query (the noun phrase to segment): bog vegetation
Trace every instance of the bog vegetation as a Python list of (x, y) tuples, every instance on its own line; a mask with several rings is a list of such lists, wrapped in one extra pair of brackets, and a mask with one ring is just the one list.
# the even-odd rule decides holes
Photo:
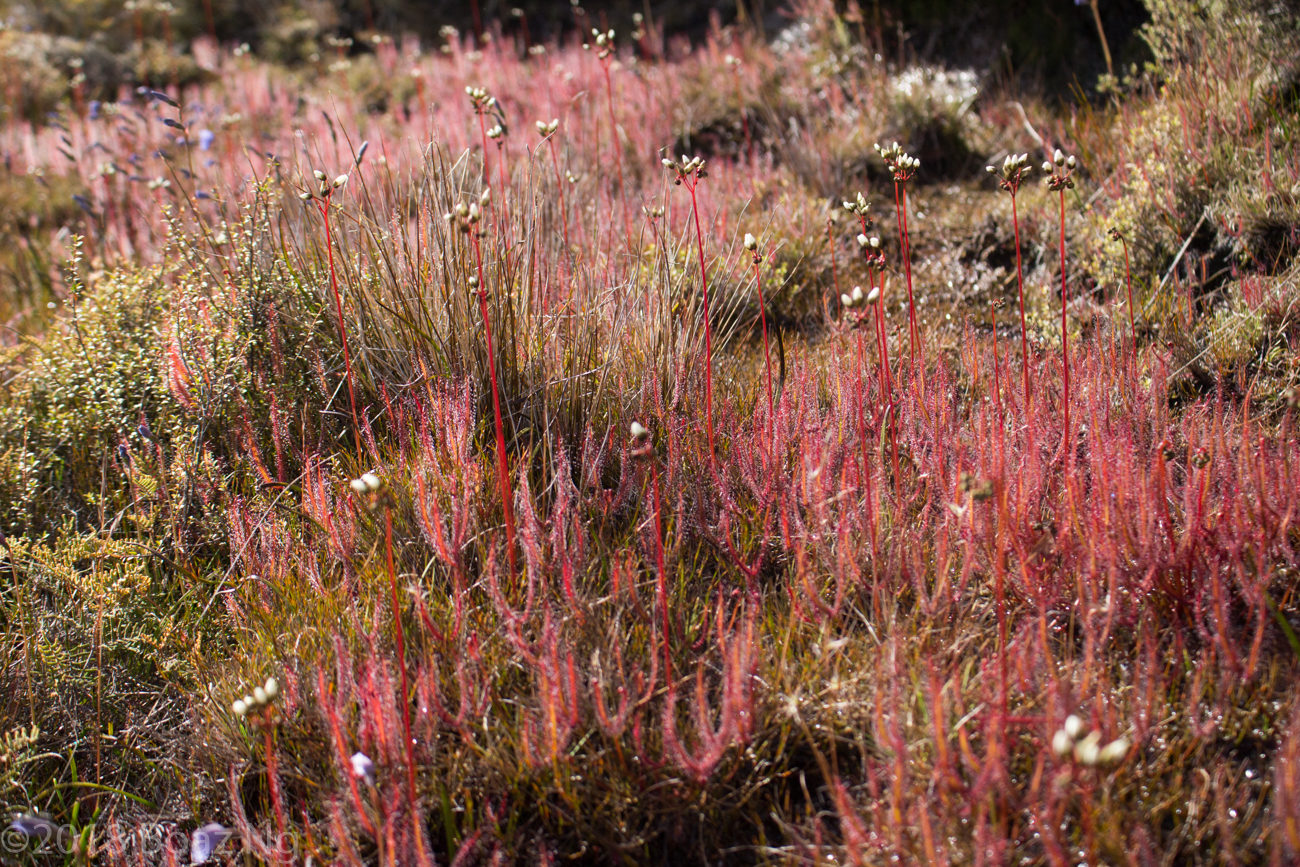
[(1286, 864), (1300, 859), (1300, 460), (1295, 429), (1300, 393), (1299, 31), (1285, 11), (1244, 1), (1148, 0), (1147, 64), (1116, 69), (1089, 98), (1049, 102), (980, 74), (882, 59), (864, 27), (811, 0), (771, 42), (744, 28), (715, 28), (695, 49), (666, 40), (654, 20), (546, 45), (445, 33), (438, 47), (375, 33), (364, 55), (336, 45), (312, 66), (288, 69), (204, 40), (110, 97), (42, 78), (27, 34), (4, 33), (3, 384), (0, 390), (0, 791), (12, 818), (0, 862), (359, 864)]

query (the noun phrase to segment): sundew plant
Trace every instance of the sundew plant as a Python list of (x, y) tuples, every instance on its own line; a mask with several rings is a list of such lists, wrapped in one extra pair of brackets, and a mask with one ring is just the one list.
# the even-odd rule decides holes
[(681, 864), (1282, 865), (1300, 862), (1300, 154), (1295, 23), (1270, 4), (1146, 0), (1146, 58), (1062, 98), (998, 76), (892, 56), (866, 10), (811, 0), (790, 8), (789, 30), (764, 35), (760, 9), (678, 39), (648, 9), (623, 26), (574, 5), (575, 29), (544, 42), (522, 8), (501, 21), (475, 3), (473, 35), (446, 26), (434, 51), (403, 33), (340, 31), (285, 61), (291, 26), (253, 49), (200, 36), (186, 51), (151, 34), (187, 11), (133, 4), (115, 12), (142, 77), (106, 97), (90, 88), (90, 49), (36, 113), (27, 52), (68, 44), (6, 30), (0, 277), (0, 710), (3, 864)]

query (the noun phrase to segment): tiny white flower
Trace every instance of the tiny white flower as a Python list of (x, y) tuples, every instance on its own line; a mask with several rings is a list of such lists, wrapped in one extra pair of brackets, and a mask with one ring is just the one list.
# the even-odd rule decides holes
[(191, 838), (191, 864), (197, 865), (205, 863), (210, 859), (214, 851), (231, 836), (231, 832), (215, 821), (204, 825), (194, 831)]
[(1129, 741), (1125, 738), (1121, 737), (1105, 745), (1100, 751), (1098, 758), (1100, 763), (1105, 764), (1115, 763), (1121, 761), (1127, 753), (1130, 746)]
[(363, 753), (359, 751), (350, 756), (350, 763), (352, 772), (354, 776), (360, 779), (364, 779), (368, 784), (373, 786), (375, 782), (375, 766), (373, 761)]
[(370, 492), (378, 491), (382, 484), (380, 478), (372, 472), (366, 472), (361, 475), (360, 479)]
[(1079, 763), (1088, 766), (1094, 766), (1098, 763), (1100, 756), (1100, 750), (1098, 744), (1101, 736), (1096, 732), (1091, 732), (1081, 741), (1074, 746), (1074, 757)]
[(855, 305), (861, 302), (864, 298), (864, 294), (861, 286), (854, 286), (854, 287), (851, 293), (851, 297)]
[(241, 699), (237, 699), (232, 703), (231, 710), (238, 716), (245, 716), (248, 710), (247, 704)]
[(262, 686), (257, 686), (252, 693), (257, 704), (264, 705), (268, 703), (269, 697)]
[(1077, 715), (1071, 714), (1065, 719), (1063, 727), (1064, 731), (1072, 738), (1078, 738), (1082, 731), (1083, 727), (1082, 721)]
[(269, 677), (264, 685), (264, 689), (269, 698), (273, 699), (277, 697), (279, 693), (279, 685), (277, 679), (274, 677)]
[(758, 242), (754, 235), (750, 233), (746, 233), (743, 240), (744, 246), (747, 250), (753, 251), (757, 248)]
[(1064, 757), (1073, 749), (1073, 740), (1069, 734), (1063, 728), (1054, 734), (1051, 745), (1054, 754), (1058, 757)]

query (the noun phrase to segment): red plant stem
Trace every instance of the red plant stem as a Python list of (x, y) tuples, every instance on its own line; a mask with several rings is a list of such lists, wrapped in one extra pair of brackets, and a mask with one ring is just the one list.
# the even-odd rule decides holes
[(992, 343), (994, 362), (994, 372), (995, 376), (994, 397), (995, 408), (1000, 424), (1002, 419), (1002, 414), (1000, 404), (1000, 367), (997, 342), (997, 336), (995, 310), (995, 306), (991, 301), (990, 306), (990, 320), (992, 331)]
[(665, 553), (662, 531), (661, 516), (661, 496), (657, 466), (652, 462), (651, 470), (654, 499), (654, 514), (656, 539), (657, 593), (662, 622), (662, 630), (663, 650), (666, 679), (671, 682), (672, 673), (670, 649), (670, 625), (667, 599)]
[(1061, 287), (1062, 296), (1061, 305), (1061, 320), (1063, 379), (1063, 404), (1064, 422), (1063, 447), (1066, 451), (1067, 461), (1071, 451), (1070, 406), (1070, 375), (1067, 336), (1067, 312), (1068, 304), (1065, 243), (1065, 188), (1060, 189), (1060, 231)]
[(356, 407), (350, 353), (340, 294), (338, 288), (332, 248), (332, 235), (330, 225), (329, 198), (322, 198), (318, 207), (323, 217), (326, 240), (329, 273), (332, 292), (336, 303), (336, 310), (344, 358), (350, 405), (354, 429), (355, 448), (359, 459), (362, 454), (359, 418)]
[(475, 252), (478, 281), (478, 298), (485, 331), (487, 359), (493, 402), (499, 485), (502, 497), (507, 539), (507, 554), (512, 578), (516, 574), (515, 531), (513, 512), (512, 493), (507, 465), (507, 458), (496, 371), (494, 350), (482, 268), (481, 253), (478, 239), (471, 234), (471, 241)]
[(387, 568), (390, 581), (398, 667), (402, 692), (400, 700), (403, 714), (404, 738), (404, 749), (406, 758), (408, 794), (415, 839), (418, 847), (423, 848), (422, 837), (419, 825), (415, 776), (415, 763), (411, 733), (410, 706), (411, 694), (409, 690), (404, 649), (404, 631), (401, 618), (401, 605), (392, 550), (392, 507), (385, 504), (385, 534)]
[(716, 476), (716, 452), (715, 448), (712, 403), (712, 346), (707, 274), (702, 241), (702, 231), (698, 213), (696, 190), (698, 183), (698, 175), (692, 180), (685, 181), (692, 198), (692, 207), (697, 239), (697, 246), (701, 271), (702, 291), (704, 310), (705, 347), (706, 357), (705, 384), (706, 419), (707, 437), (709, 442), (710, 466)]
[(906, 198), (905, 181), (895, 180), (896, 205), (896, 214), (900, 228), (900, 243), (908, 291), (909, 319), (909, 335), (910, 357), (914, 372), (916, 371), (919, 336), (916, 324), (912, 277), (910, 265), (910, 240), (906, 210)]
[(567, 252), (570, 245), (567, 221), (567, 210), (565, 205), (563, 181), (558, 166), (558, 158), (556, 154), (554, 140), (552, 139), (550, 143), (550, 150), (554, 169), (557, 181), (557, 189), (559, 197), (559, 202), (562, 218), (565, 246)]
[(1017, 281), (1020, 319), (1022, 328), (1022, 369), (1025, 409), (1028, 414), (1031, 397), (1027, 343), (1027, 330), (1024, 299), (1022, 269), (1021, 251), (1016, 192), (1012, 190), (1013, 221), (1017, 271)]
[(498, 172), (501, 188), (501, 205), (503, 209), (506, 207), (506, 195), (508, 187), (504, 136), (498, 143)]
[(275, 745), (274, 727), (270, 720), (270, 710), (264, 723), (266, 762), (266, 769), (271, 800), (279, 837), (276, 847), (276, 854), (282, 853), (281, 847), (287, 840), (287, 825), (283, 805), (283, 797), (278, 776), (278, 763)]
[(754, 264), (758, 298), (760, 305), (760, 317), (762, 325), (763, 340), (766, 370), (766, 392), (769, 411), (768, 416), (768, 443), (770, 451), (774, 434), (775, 419), (768, 331), (765, 316), (765, 305), (762, 291), (760, 265), (756, 257)]
[(607, 57), (602, 63), (607, 86), (608, 104), (608, 110), (611, 128), (611, 138), (617, 165), (619, 184), (619, 197), (621, 202), (625, 229), (625, 236), (630, 236), (630, 222), (627, 207), (621, 156), (621, 145), (618, 138), (618, 127), (615, 120), (612, 87), (610, 72), (610, 61)]
[(838, 282), (833, 227), (833, 223), (828, 219), (827, 223), (828, 245), (830, 250), (834, 292), (837, 303), (840, 293)]
[(482, 109), (476, 107), (481, 133), (483, 152), (483, 172), (484, 182), (487, 183), (490, 176), (488, 164), (488, 139), (486, 133), (486, 127)]
[(1136, 336), (1132, 290), (1132, 286), (1129, 255), (1126, 239), (1121, 238), (1124, 251), (1126, 274), (1126, 282), (1128, 310), (1130, 321), (1131, 357), (1134, 362), (1136, 362)]
[(866, 397), (864, 340), (859, 326), (857, 333), (859, 396), (857, 409), (860, 444), (862, 456), (862, 468), (867, 506), (867, 519), (870, 529), (872, 543), (873, 569), (874, 574), (878, 561), (878, 553), (877, 530), (874, 518), (874, 498), (871, 478), (867, 432), (865, 423), (864, 408)]

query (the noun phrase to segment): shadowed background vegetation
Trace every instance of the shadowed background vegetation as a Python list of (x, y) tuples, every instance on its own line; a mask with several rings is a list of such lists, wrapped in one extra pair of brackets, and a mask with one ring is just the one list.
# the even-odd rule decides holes
[[(0, 863), (177, 863), (206, 822), (234, 831), (215, 862), (293, 863), (1036, 864), (1286, 864), (1300, 856), (1300, 451), (1300, 320), (1300, 31), (1285, 4), (1167, 0), (1099, 5), (1117, 73), (1107, 78), (1091, 7), (1068, 4), (747, 5), (714, 19), (690, 5), (480, 7), (483, 41), (465, 5), (143, 4), (8, 4), (0, 178), (0, 794), (16, 824)], [(1013, 200), (983, 168), (1024, 152), (1035, 167), (1059, 148), (1078, 157), (1075, 185), (1058, 198), (1035, 172)], [(892, 174), (873, 145), (895, 141), (921, 159), (902, 226)], [(683, 153), (708, 159), (694, 192), (660, 161)], [(62, 826), (67, 857), (36, 849), (31, 816)], [(613, 52), (578, 45), (579, 21), (617, 29)], [(842, 203), (863, 191), (878, 249)], [(841, 305), (854, 285), (883, 289), (880, 306)], [(477, 116), (466, 87), (482, 87), (497, 100)], [(176, 832), (152, 846), (142, 827)]]

